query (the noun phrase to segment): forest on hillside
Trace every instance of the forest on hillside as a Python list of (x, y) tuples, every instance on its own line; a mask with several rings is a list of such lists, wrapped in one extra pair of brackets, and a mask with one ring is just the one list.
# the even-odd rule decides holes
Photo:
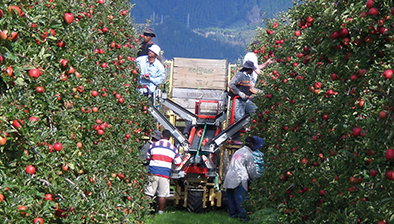
[(152, 40), (160, 46), (164, 52), (164, 59), (171, 59), (174, 57), (182, 57), (216, 59), (225, 59), (232, 63), (236, 63), (237, 61), (245, 52), (246, 45), (252, 41), (256, 28), (264, 26), (264, 19), (270, 18), (279, 13), (288, 10), (293, 4), (292, 0), (235, 0), (231, 1), (219, 0), (215, 1), (207, 0), (201, 0), (197, 1), (189, 0), (174, 0), (170, 1), (152, 0), (148, 1), (140, 0), (131, 0), (134, 5), (131, 14), (134, 23), (139, 24), (141, 30), (147, 26), (154, 27), (157, 37)]
[(239, 25), (258, 24), (262, 22), (263, 17), (272, 18), (277, 12), (284, 11), (293, 6), (292, 0), (234, 0), (230, 1), (224, 0), (218, 0), (214, 1), (210, 0), (201, 0), (197, 1), (193, 0), (174, 0), (170, 1), (154, 0), (147, 1), (143, 0), (132, 0), (133, 4), (135, 4), (132, 11), (132, 16), (136, 23), (145, 23), (147, 18), (154, 23), (159, 23), (167, 17), (184, 25), (192, 29), (212, 27), (225, 28)]

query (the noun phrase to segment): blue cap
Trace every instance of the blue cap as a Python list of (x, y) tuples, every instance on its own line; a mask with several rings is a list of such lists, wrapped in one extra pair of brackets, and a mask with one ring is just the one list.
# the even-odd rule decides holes
[(262, 137), (254, 136), (253, 137), (255, 141), (254, 148), (253, 146), (252, 150), (256, 150), (260, 148), (264, 145), (264, 139)]

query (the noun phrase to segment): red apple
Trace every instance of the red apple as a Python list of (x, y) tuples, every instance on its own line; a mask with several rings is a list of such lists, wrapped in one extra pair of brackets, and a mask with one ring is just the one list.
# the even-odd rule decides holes
[(62, 48), (66, 47), (65, 46), (65, 41), (63, 40), (59, 40), (58, 42), (57, 40), (57, 45)]
[(65, 13), (64, 16), (65, 21), (67, 24), (71, 24), (72, 23), (74, 19), (74, 15), (71, 13)]
[(368, 0), (366, 4), (367, 8), (369, 8), (369, 9), (373, 7), (374, 1), (372, 0)]
[(391, 79), (392, 77), (393, 71), (390, 69), (386, 70), (384, 73), (384, 77), (387, 79)]
[(61, 151), (63, 146), (62, 145), (60, 142), (56, 142), (58, 143), (55, 143), (54, 148), (55, 151)]
[(14, 120), (13, 122), (13, 126), (18, 129), (23, 125), (23, 122), (21, 120), (17, 121), (19, 120)]
[(334, 81), (338, 79), (338, 77), (336, 73), (332, 73), (331, 75), (331, 79)]
[(31, 69), (33, 70), (29, 70), (29, 76), (32, 78), (37, 78), (42, 74), (39, 69)]
[(375, 169), (371, 169), (370, 172), (370, 176), (371, 176), (375, 177), (377, 174), (376, 170)]
[(349, 30), (346, 28), (342, 28), (342, 29), (339, 33), (340, 36), (343, 37), (347, 37), (349, 34)]
[(387, 179), (392, 180), (394, 180), (394, 172), (391, 170), (390, 170), (386, 172), (386, 175)]
[(331, 39), (337, 39), (339, 37), (339, 33), (336, 31), (334, 31), (330, 36)]
[(390, 161), (394, 161), (394, 149), (388, 149), (385, 154), (386, 159)]
[(44, 88), (40, 86), (36, 87), (36, 92), (39, 93), (43, 93), (44, 92)]
[(389, 114), (385, 111), (380, 111), (378, 117), (379, 115), (379, 118), (384, 120), (387, 119), (388, 115)]
[(368, 12), (369, 15), (373, 15), (376, 16), (380, 13), (379, 12), (376, 8), (370, 8)]
[(361, 128), (359, 127), (355, 127), (353, 130), (353, 136), (355, 136), (355, 137), (359, 136), (361, 132)]
[(30, 165), (28, 165), (25, 170), (26, 173), (31, 175), (35, 173), (35, 169), (36, 170), (34, 166)]
[(53, 196), (50, 194), (46, 194), (44, 200), (45, 201), (49, 200), (50, 201), (54, 200), (53, 199)]
[(8, 30), (5, 30), (1, 31), (0, 35), (0, 39), (3, 40), (7, 40), (8, 38)]
[(29, 120), (31, 122), (37, 122), (38, 120), (38, 118), (36, 117), (30, 117)]
[(43, 224), (44, 223), (43, 218), (37, 217), (36, 217), (33, 222), (35, 224)]
[(18, 6), (12, 5), (8, 7), (8, 9), (12, 16), (19, 15), (19, 16), (23, 16), (24, 14)]

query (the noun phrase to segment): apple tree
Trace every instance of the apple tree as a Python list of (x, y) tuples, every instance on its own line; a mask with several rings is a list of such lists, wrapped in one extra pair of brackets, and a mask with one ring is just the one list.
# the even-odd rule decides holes
[(154, 121), (147, 111), (148, 99), (140, 95), (136, 89), (139, 70), (134, 62), (140, 36), (130, 18), (131, 5), (129, 1), (102, 0), (94, 1), (77, 0), (69, 1), (46, 0), (32, 1), (24, 0), (14, 1), (6, 0), (0, 2), (0, 91), (0, 223), (31, 223), (35, 222), (80, 223), (103, 222), (101, 223), (141, 222), (149, 212), (149, 205), (143, 193), (143, 186), (146, 181), (145, 172), (139, 158), (139, 151), (153, 127)]
[(258, 222), (260, 213), (267, 207), (277, 209), (278, 213), (277, 221), (283, 223), (385, 223), (394, 221), (394, 203), (393, 199), (394, 183), (393, 137), (394, 105), (392, 97), (393, 82), (394, 40), (394, 5), (391, 1), (375, 0), (362, 1), (354, 0), (336, 1), (314, 0), (296, 2), (294, 7), (272, 19), (266, 21), (267, 29), (259, 29), (255, 39), (260, 40), (261, 45), (249, 47), (258, 53), (261, 62), (273, 57), (278, 62), (264, 70), (258, 87), (265, 91), (254, 101), (259, 108), (253, 116), (252, 133), (264, 137), (266, 144), (263, 150), (265, 157), (266, 171), (253, 185), (249, 207), (255, 215), (251, 218)]

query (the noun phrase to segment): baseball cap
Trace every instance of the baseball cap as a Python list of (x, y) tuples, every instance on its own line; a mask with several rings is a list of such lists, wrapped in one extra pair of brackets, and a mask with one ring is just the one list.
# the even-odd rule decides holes
[(262, 137), (254, 136), (252, 137), (255, 139), (255, 143), (253, 148), (252, 149), (252, 150), (256, 150), (260, 148), (264, 145), (264, 139)]
[(157, 130), (155, 130), (154, 132), (153, 130), (152, 137), (153, 139), (160, 140), (161, 138), (161, 132)]

